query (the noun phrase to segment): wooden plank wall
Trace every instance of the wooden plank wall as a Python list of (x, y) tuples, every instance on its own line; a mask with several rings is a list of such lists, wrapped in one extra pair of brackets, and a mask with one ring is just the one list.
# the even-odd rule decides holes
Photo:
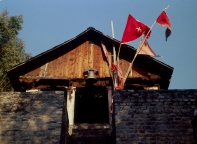
[[(24, 75), (26, 77), (43, 77), (64, 78), (83, 78), (83, 74), (84, 70), (90, 68), (94, 68), (98, 70), (99, 72), (99, 77), (101, 78), (110, 77), (110, 73), (108, 65), (102, 49), (101, 46), (96, 44), (89, 41), (87, 41), (67, 53), (66, 53), (60, 57), (57, 58), (30, 72)], [(120, 59), (120, 66), (122, 69), (123, 75), (125, 75), (129, 65), (128, 61), (124, 60), (125, 59)], [(133, 69), (132, 72), (133, 76), (143, 76), (134, 70)], [(112, 58), (110, 50), (106, 47), (108, 50), (111, 60)]]
[[(75, 48), (70, 51), (71, 52), (66, 53), (60, 57), (51, 61), (50, 61), (42, 66), (24, 75), (26, 77), (46, 77), (65, 78), (83, 78), (83, 74), (84, 70), (90, 68), (94, 68), (98, 69), (99, 73), (99, 77), (103, 78), (107, 77), (111, 77), (110, 76), (108, 65), (104, 56), (104, 54), (100, 46), (91, 42), (87, 41), (86, 42)], [(109, 54), (111, 55), (110, 51)]]

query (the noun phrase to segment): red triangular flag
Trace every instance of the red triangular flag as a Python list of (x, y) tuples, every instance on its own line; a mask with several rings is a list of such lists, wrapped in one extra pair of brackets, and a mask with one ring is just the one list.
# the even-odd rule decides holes
[(162, 11), (162, 12), (158, 17), (156, 20), (156, 22), (162, 26), (163, 26), (167, 27), (166, 32), (166, 40), (167, 42), (167, 38), (170, 36), (171, 32), (171, 25), (170, 20), (167, 15), (165, 11)]
[(148, 37), (150, 37), (150, 27), (137, 20), (129, 14), (128, 17), (127, 22), (122, 38), (121, 43), (127, 43), (132, 41), (138, 38), (143, 34), (147, 36)]
[(171, 29), (171, 24), (169, 19), (165, 11), (162, 11), (162, 12), (158, 17), (156, 21), (156, 22), (162, 26), (164, 26), (170, 29)]

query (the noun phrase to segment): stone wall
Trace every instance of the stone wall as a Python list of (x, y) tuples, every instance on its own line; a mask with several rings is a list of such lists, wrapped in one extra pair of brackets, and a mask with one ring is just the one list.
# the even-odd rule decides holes
[(62, 122), (62, 115), (64, 104), (64, 92), (57, 91), (55, 92), (10, 92), (11, 93), (5, 92), (1, 92), (0, 95), (0, 144), (7, 144), (14, 143), (21, 144), (25, 143), (40, 144), (40, 143), (47, 144), (56, 144), (60, 143), (61, 130)]
[[(11, 93), (3, 92), (0, 93), (0, 144), (20, 143), (21, 144), (27, 143), (38, 144), (42, 143), (53, 144), (65, 143), (69, 139), (74, 142), (78, 143), (83, 142), (110, 143), (114, 140), (111, 140), (115, 137), (117, 144), (126, 144), (130, 143), (135, 144), (146, 144), (144, 143), (159, 144), (165, 143), (174, 144), (180, 143), (187, 144), (195, 143), (193, 130), (191, 122), (194, 118), (194, 113), (197, 113), (196, 106), (197, 90), (170, 90), (148, 91), (128, 91), (124, 90), (115, 92), (114, 97), (114, 114), (113, 118), (116, 125), (111, 128), (110, 124), (87, 124), (75, 125), (72, 137), (68, 137), (68, 123), (66, 105), (64, 93), (60, 91), (52, 92), (9, 92)], [(116, 134), (110, 137), (112, 131)], [(96, 135), (95, 140), (93, 135)]]
[(126, 144), (130, 143), (135, 144), (141, 144), (148, 143), (155, 144), (159, 143), (160, 144), (164, 143), (175, 144), (181, 143), (186, 144), (186, 143), (190, 144), (195, 143), (193, 131), (191, 122), (194, 117), (195, 105), (195, 100), (197, 96), (197, 90), (170, 90), (148, 91), (134, 91), (119, 91), (115, 93), (114, 102), (115, 114), (116, 136), (116, 140), (117, 144)]

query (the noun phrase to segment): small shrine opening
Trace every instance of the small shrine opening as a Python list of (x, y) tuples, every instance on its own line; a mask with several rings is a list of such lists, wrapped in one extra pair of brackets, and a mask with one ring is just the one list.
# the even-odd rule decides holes
[(77, 88), (75, 96), (75, 106), (74, 119), (74, 123), (109, 123), (109, 114), (108, 97), (108, 93), (106, 87), (100, 86), (91, 86), (93, 87), (88, 86), (90, 87)]

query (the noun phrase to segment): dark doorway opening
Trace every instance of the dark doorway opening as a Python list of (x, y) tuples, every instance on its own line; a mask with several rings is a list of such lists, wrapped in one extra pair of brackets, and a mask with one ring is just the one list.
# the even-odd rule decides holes
[(109, 118), (108, 99), (108, 95), (106, 87), (96, 86), (89, 86), (87, 87), (81, 88), (77, 88), (75, 98), (75, 106), (74, 119), (74, 123), (109, 123)]
[(197, 117), (194, 117), (194, 118), (191, 123), (192, 123), (193, 130), (194, 136), (194, 138), (197, 144)]

